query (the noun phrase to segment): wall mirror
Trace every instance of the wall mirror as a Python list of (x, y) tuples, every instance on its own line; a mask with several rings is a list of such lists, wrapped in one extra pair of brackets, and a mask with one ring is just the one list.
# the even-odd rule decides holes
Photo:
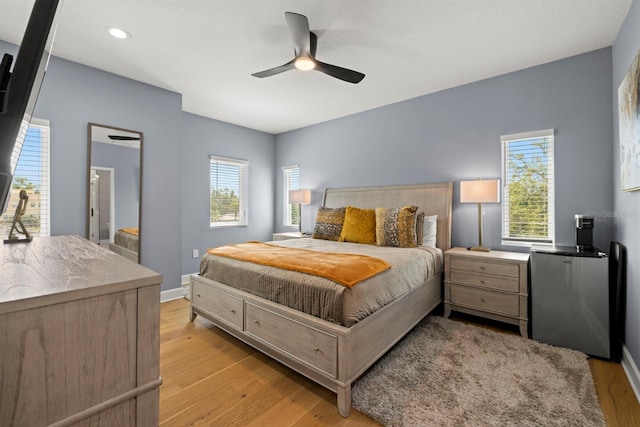
[(142, 132), (94, 123), (88, 123), (87, 197), (88, 201), (86, 235), (88, 239), (136, 262), (140, 262), (140, 225), (141, 211), (140, 207), (143, 134)]

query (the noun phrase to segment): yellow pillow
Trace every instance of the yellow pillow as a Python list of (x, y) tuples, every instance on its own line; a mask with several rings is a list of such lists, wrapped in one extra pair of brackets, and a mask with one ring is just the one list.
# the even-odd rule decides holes
[(339, 241), (344, 242), (350, 242), (370, 244), (376, 244), (376, 224), (375, 209), (361, 209), (351, 206), (347, 206), (345, 213), (345, 217), (342, 229), (340, 235)]

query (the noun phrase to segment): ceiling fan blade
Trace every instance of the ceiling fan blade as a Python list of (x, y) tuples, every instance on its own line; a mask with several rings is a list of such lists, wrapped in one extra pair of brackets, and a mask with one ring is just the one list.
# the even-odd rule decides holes
[(294, 47), (295, 55), (297, 57), (304, 54), (308, 54), (311, 52), (310, 41), (310, 32), (308, 20), (306, 16), (292, 12), (285, 12), (285, 18), (290, 32)]
[(317, 44), (317, 37), (315, 33), (314, 32), (310, 32), (310, 51), (311, 57), (315, 59)]
[(128, 141), (133, 141), (140, 140), (140, 137), (131, 136), (117, 135), (108, 135), (108, 136), (111, 140)]
[(252, 76), (260, 78), (268, 77), (274, 75), (290, 70), (295, 68), (294, 59), (286, 64), (262, 71), (251, 74)]
[(331, 76), (347, 82), (356, 84), (360, 82), (365, 76), (365, 74), (337, 66), (325, 63), (315, 60), (316, 65), (315, 70), (319, 71)]

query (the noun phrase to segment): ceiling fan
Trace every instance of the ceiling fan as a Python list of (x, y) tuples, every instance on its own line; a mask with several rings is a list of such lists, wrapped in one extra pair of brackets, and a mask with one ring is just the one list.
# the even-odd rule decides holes
[(316, 34), (310, 31), (307, 17), (297, 13), (289, 12), (285, 12), (285, 18), (293, 42), (295, 58), (286, 64), (252, 74), (252, 76), (262, 78), (272, 76), (292, 69), (309, 70), (315, 70), (347, 82), (357, 84), (366, 76), (364, 74), (351, 70), (319, 61), (315, 58), (317, 43), (317, 38)]

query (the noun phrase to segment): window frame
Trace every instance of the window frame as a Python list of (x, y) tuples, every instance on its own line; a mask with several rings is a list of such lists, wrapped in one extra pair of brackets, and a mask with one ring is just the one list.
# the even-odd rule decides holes
[(293, 205), (289, 203), (289, 191), (300, 189), (300, 170), (299, 165), (282, 166), (283, 176), (283, 226), (293, 227), (295, 226), (299, 226), (300, 216), (299, 211), (297, 216), (298, 222), (295, 222), (295, 212), (298, 208), (298, 205)]
[[(501, 238), (503, 245), (520, 246), (529, 247), (534, 244), (547, 245), (553, 245), (555, 241), (555, 175), (554, 171), (555, 155), (555, 134), (554, 129), (546, 129), (537, 131), (518, 133), (501, 136), (502, 170), (502, 223)], [(545, 159), (547, 176), (546, 175), (547, 193), (546, 197), (547, 211), (547, 218), (546, 223), (547, 233), (545, 237), (537, 237), (530, 235), (512, 235), (510, 231), (510, 215), (511, 211), (509, 186), (514, 181), (508, 176), (509, 172), (508, 158), (509, 154), (516, 150), (510, 149), (510, 144), (525, 141), (534, 141), (544, 139), (546, 146), (546, 155)]]
[[(31, 166), (30, 169), (37, 169), (38, 181), (34, 183), (38, 189), (38, 197), (37, 204), (39, 227), (38, 232), (25, 221), (26, 230), (33, 236), (42, 237), (50, 236), (51, 231), (50, 198), (50, 155), (51, 133), (50, 122), (44, 119), (32, 118), (27, 129), (27, 134), (24, 141), (17, 159), (13, 160), (17, 162), (11, 185), (11, 192), (15, 184), (15, 179), (20, 176), (20, 170), (25, 167), (24, 163), (37, 161), (37, 166)], [(35, 155), (30, 154), (24, 147), (29, 147), (28, 137), (28, 132), (34, 128), (39, 128), (39, 152)], [(2, 229), (6, 228), (8, 233), (15, 214), (16, 203), (8, 203), (7, 210), (2, 216)], [(36, 201), (34, 197), (30, 197), (25, 216), (29, 215), (29, 210), (32, 210)]]
[[(241, 226), (249, 226), (249, 205), (248, 201), (249, 183), (249, 161), (247, 160), (214, 155), (209, 155), (209, 208), (210, 228)], [(238, 199), (239, 204), (238, 209), (238, 219), (234, 221), (214, 221), (211, 214), (211, 205), (213, 201), (214, 179), (213, 175), (214, 169), (214, 165), (224, 164), (229, 166), (238, 167), (238, 180), (234, 184), (238, 185)], [(218, 182), (218, 187), (214, 190), (220, 190)]]

